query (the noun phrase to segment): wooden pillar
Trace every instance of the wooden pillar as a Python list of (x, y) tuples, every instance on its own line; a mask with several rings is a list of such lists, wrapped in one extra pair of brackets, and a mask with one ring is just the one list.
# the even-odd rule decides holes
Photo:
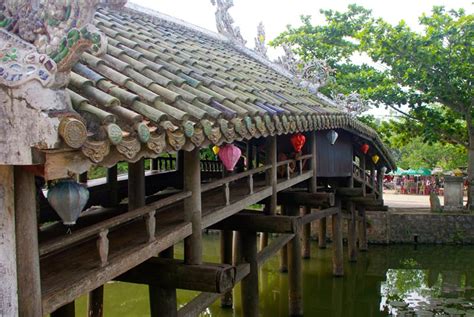
[[(233, 257), (232, 251), (233, 245), (233, 231), (227, 230), (220, 230), (220, 247), (221, 263), (228, 264), (232, 265), (233, 261), (232, 257)], [(221, 307), (227, 307), (232, 308), (233, 304), (233, 300), (232, 291), (225, 293), (221, 298)]]
[(116, 206), (120, 203), (119, 199), (118, 190), (118, 181), (117, 176), (118, 178), (117, 164), (112, 167), (107, 169), (106, 174), (106, 178), (108, 190), (109, 199), (106, 207), (114, 207)]
[(350, 262), (356, 262), (357, 260), (357, 229), (356, 231), (357, 223), (357, 215), (354, 203), (350, 202), (347, 202), (347, 211), (349, 212), (350, 218), (348, 221), (347, 239), (348, 243), (348, 257)]
[[(281, 273), (285, 273), (288, 272), (288, 246), (286, 245), (282, 247), (280, 251), (280, 271)], [(286, 208), (281, 207), (281, 213), (282, 215), (286, 215)]]
[(382, 200), (383, 198), (383, 186), (384, 172), (385, 170), (381, 168), (378, 168), (377, 171), (377, 178), (379, 195), (379, 199)]
[[(301, 242), (301, 238), (299, 234), (296, 234), (294, 238), (288, 243), (288, 266), (289, 290), (288, 294), (289, 300), (289, 316), (303, 316), (303, 295), (302, 270), (301, 249), (302, 251)], [(283, 207), (286, 207), (287, 215), (292, 216), (298, 216), (299, 212), (299, 205), (288, 205)]]
[(359, 223), (358, 231), (359, 235), (359, 250), (362, 251), (367, 251), (368, 249), (367, 230), (367, 226), (366, 211), (364, 206), (358, 206), (359, 218), (360, 219), (358, 223)]
[[(150, 285), (149, 287), (150, 309), (150, 313), (151, 317), (159, 317), (163, 316), (176, 317), (177, 315), (177, 303), (176, 288), (166, 288)], [(159, 254), (159, 257), (172, 259), (174, 256), (174, 247), (172, 246), (167, 249), (163, 251)]]
[(34, 175), (28, 172), (23, 168), (19, 166), (14, 168), (14, 185), (17, 190), (15, 192), (15, 216), (16, 238), (16, 245), (18, 284), (18, 295), (19, 315), (22, 316), (42, 317), (41, 286), (38, 243), (38, 237), (36, 191)]
[(321, 249), (325, 249), (327, 245), (327, 241), (326, 243), (327, 237), (327, 219), (326, 217), (319, 219), (318, 228), (318, 247)]
[[(311, 256), (311, 223), (309, 223), (303, 226), (302, 237), (302, 254), (301, 254), (304, 259), (309, 259)], [(303, 206), (301, 209), (302, 213), (302, 215), (310, 214), (311, 212), (311, 207), (307, 206)]]
[(375, 185), (375, 166), (372, 161), (369, 161), (370, 173), (370, 185), (372, 186), (373, 190), (376, 190)]
[(72, 302), (67, 304), (61, 307), (54, 312), (50, 314), (50, 317), (75, 317), (75, 303), (74, 301)]
[(145, 185), (144, 162), (143, 158), (134, 163), (128, 163), (128, 202), (129, 210), (133, 210), (137, 208), (141, 207), (145, 205)]
[(360, 166), (362, 173), (361, 177), (362, 179), (362, 190), (363, 196), (366, 196), (366, 179), (365, 175), (366, 169), (366, 157), (365, 155), (361, 155), (360, 157), (359, 155)]
[(100, 286), (94, 290), (89, 293), (88, 298), (88, 317), (102, 317), (103, 315), (103, 306), (104, 290), (104, 286)]
[(192, 196), (184, 200), (184, 213), (185, 221), (192, 223), (192, 234), (185, 239), (184, 256), (185, 262), (188, 264), (202, 264), (202, 243), (201, 206), (201, 186), (200, 163), (200, 156), (199, 149), (195, 149), (189, 152), (184, 152), (184, 190), (192, 192)]
[(0, 295), (0, 316), (18, 316), (18, 294), (16, 253), (14, 198), (14, 172), (12, 166), (8, 166), (0, 165), (0, 227), (2, 239), (0, 245)]
[[(266, 164), (271, 164), (272, 168), (267, 171), (266, 177), (266, 181), (267, 185), (272, 187), (272, 194), (267, 200), (266, 205), (264, 211), (267, 214), (275, 214), (277, 206), (277, 136), (269, 136), (266, 140), (265, 148), (266, 154)], [(261, 234), (260, 247), (260, 251), (268, 245), (268, 233), (263, 232)]]
[(240, 237), (240, 244), (239, 248), (242, 253), (241, 260), (250, 264), (250, 273), (242, 280), (241, 285), (242, 315), (246, 317), (255, 317), (259, 316), (259, 300), (258, 277), (257, 248), (257, 236), (255, 232), (241, 231), (239, 235)]
[(79, 174), (78, 180), (80, 184), (81, 183), (87, 186), (88, 176), (88, 172), (86, 172)]
[[(332, 236), (333, 252), (333, 276), (344, 276), (343, 259), (343, 252), (342, 229), (342, 211), (339, 209), (338, 213), (332, 215), (332, 232), (333, 238)], [(337, 199), (336, 204), (340, 208), (341, 202)]]

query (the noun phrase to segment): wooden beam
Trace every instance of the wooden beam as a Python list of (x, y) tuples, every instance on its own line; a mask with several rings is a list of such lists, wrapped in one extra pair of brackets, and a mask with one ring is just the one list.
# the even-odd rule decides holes
[(383, 205), (366, 206), (364, 206), (366, 211), (380, 211), (385, 212), (383, 211), (388, 211), (389, 207), (385, 205), (381, 204)]
[[(383, 201), (376, 199), (372, 196), (369, 196), (365, 197), (353, 197), (345, 199), (345, 201), (353, 203), (358, 206), (378, 206), (382, 207), (383, 205)], [(370, 195), (372, 194), (368, 194), (366, 195)]]
[[(288, 249), (287, 244), (286, 244), (281, 247), (280, 256), (280, 271), (281, 273), (285, 273), (288, 272)], [(281, 213), (282, 215), (286, 215), (286, 208), (281, 207)]]
[(358, 220), (359, 225), (358, 229), (359, 237), (359, 250), (362, 251), (366, 251), (368, 250), (367, 229), (366, 216), (365, 207), (361, 206), (358, 206), (359, 218), (360, 216), (359, 222)]
[(292, 204), (296, 202), (300, 205), (316, 208), (323, 206), (334, 206), (335, 202), (335, 196), (333, 193), (323, 192), (311, 193), (305, 192), (287, 191), (283, 191), (278, 193), (278, 204), (281, 205), (288, 204)]
[(329, 208), (328, 208), (312, 212), (311, 214), (307, 214), (304, 216), (300, 218), (300, 223), (303, 225), (307, 224), (325, 217), (335, 214), (339, 212), (339, 208), (337, 207), (331, 207)]
[(23, 316), (42, 317), (40, 266), (39, 261), (38, 232), (36, 206), (36, 189), (34, 175), (28, 172), (23, 167), (19, 166), (14, 169), (15, 193), (15, 215), (16, 237), (17, 270), (18, 278), (18, 293), (19, 315)]
[(192, 196), (184, 200), (184, 218), (186, 222), (191, 222), (193, 230), (191, 236), (185, 239), (184, 256), (186, 264), (202, 264), (202, 221), (201, 217), (202, 212), (201, 197), (200, 156), (199, 148), (189, 152), (188, 151), (184, 152), (184, 189), (192, 192)]
[[(308, 223), (303, 225), (302, 232), (302, 252), (301, 256), (305, 259), (309, 259), (311, 256), (311, 225), (312, 224)], [(302, 206), (300, 210), (301, 212), (301, 217), (303, 218), (307, 215), (311, 215), (311, 208), (307, 206)]]
[(175, 259), (153, 258), (117, 277), (116, 279), (121, 281), (142, 284), (154, 285), (166, 288), (174, 288), (216, 293), (221, 294), (233, 288), (235, 282), (236, 268), (227, 264), (221, 264), (205, 263), (198, 265), (187, 265), (184, 261)]
[(337, 187), (336, 190), (336, 194), (337, 196), (354, 197), (361, 197), (363, 196), (363, 192), (362, 188), (358, 187), (357, 188), (349, 187)]
[(279, 182), (277, 185), (277, 190), (278, 192), (284, 190), (302, 182), (312, 177), (312, 170), (308, 170), (310, 171), (305, 171), (300, 175), (293, 177), (288, 180)]
[[(220, 297), (220, 294), (207, 292), (203, 292), (195, 297), (178, 311), (178, 317), (198, 316), (200, 313), (206, 309)], [(250, 273), (250, 266), (248, 263), (244, 263), (236, 266), (236, 279), (235, 283), (239, 282), (246, 276)]]
[(228, 230), (243, 230), (256, 232), (279, 233), (296, 233), (299, 229), (299, 217), (292, 217), (277, 215), (266, 215), (260, 212), (254, 212), (246, 211), (234, 215), (219, 222), (210, 227), (211, 229)]
[(271, 241), (270, 244), (258, 253), (257, 258), (258, 265), (260, 266), (284, 247), (286, 248), (287, 243), (292, 240), (295, 236), (294, 234), (282, 234), (277, 238)]
[[(303, 316), (303, 289), (302, 266), (301, 253), (302, 255), (302, 248), (300, 234), (296, 234), (294, 238), (288, 243), (288, 279), (289, 289), (288, 293), (289, 301), (289, 316)], [(294, 205), (284, 205), (281, 207), (286, 209), (286, 213), (290, 216), (297, 216), (299, 213), (299, 205), (292, 204)]]
[(0, 246), (0, 276), (0, 294), (2, 295), (0, 299), (0, 316), (18, 316), (18, 293), (17, 275), (16, 252), (15, 229), (14, 189), (14, 171), (12, 166), (0, 165), (0, 225), (2, 238)]

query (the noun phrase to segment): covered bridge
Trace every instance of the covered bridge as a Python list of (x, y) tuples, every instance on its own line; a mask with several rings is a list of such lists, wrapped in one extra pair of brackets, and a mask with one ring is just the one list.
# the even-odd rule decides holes
[[(394, 161), (374, 131), (338, 109), (332, 101), (311, 93), (295, 84), (291, 74), (231, 39), (149, 10), (115, 1), (70, 1), (67, 6), (57, 1), (4, 1), (0, 6), (0, 230), (0, 316), (74, 316), (74, 299), (85, 293), (90, 293), (90, 316), (102, 316), (103, 285), (112, 279), (149, 284), (152, 316), (193, 316), (222, 295), (224, 305), (233, 303), (229, 291), (237, 282), (242, 281), (244, 316), (258, 315), (258, 266), (284, 246), (283, 265), (288, 261), (290, 280), (290, 311), (295, 315), (302, 314), (301, 255), (309, 257), (309, 223), (320, 219), (320, 246), (325, 247), (325, 218), (333, 217), (334, 275), (343, 275), (341, 228), (343, 209), (348, 220), (349, 232), (348, 248), (351, 261), (356, 259), (358, 239), (360, 249), (366, 249), (365, 208), (383, 209), (382, 184), (384, 171), (394, 169)], [(202, 229), (221, 229), (222, 263), (202, 264)], [(178, 311), (176, 305), (176, 287), (202, 291), (201, 295)], [(87, 172), (93, 166), (107, 167), (106, 178), (88, 181)], [(184, 261), (173, 259), (173, 245), (183, 240), (185, 245)], [(258, 203), (264, 205), (263, 212), (247, 211), (246, 207)], [(117, 165), (126, 163), (128, 172), (119, 176)], [(218, 145), (222, 154), (215, 155), (209, 149)], [(277, 237), (268, 242), (268, 233), (280, 233)], [(262, 232), (259, 251), (257, 245), (257, 232)]]

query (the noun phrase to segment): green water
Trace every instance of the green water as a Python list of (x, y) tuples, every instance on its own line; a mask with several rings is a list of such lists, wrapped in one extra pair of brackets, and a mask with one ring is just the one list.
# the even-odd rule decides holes
[[(320, 250), (314, 242), (312, 248), (312, 258), (304, 261), (304, 306), (305, 316), (369, 317), (376, 316), (474, 316), (474, 246), (389, 246), (371, 246), (369, 252), (359, 254), (358, 262), (351, 264), (345, 261), (345, 276), (341, 278), (333, 278), (331, 274), (331, 249)], [(123, 283), (108, 283), (105, 288), (104, 313), (105, 317), (115, 317), (119, 316), (132, 317), (149, 316), (148, 297), (147, 287), (139, 285)], [(276, 255), (260, 269), (260, 306), (261, 316), (288, 316), (287, 288), (288, 284), (287, 274), (281, 274), (278, 270), (279, 259)], [(218, 301), (200, 315), (217, 317), (240, 316), (240, 289), (238, 285), (234, 291), (234, 309), (221, 309)], [(219, 235), (205, 235), (205, 261), (218, 261), (219, 253)], [(183, 305), (198, 293), (188, 291), (178, 291), (179, 306)], [(76, 303), (77, 316), (86, 316), (86, 298), (82, 297)], [(182, 246), (177, 246), (176, 251), (177, 257), (182, 257)]]

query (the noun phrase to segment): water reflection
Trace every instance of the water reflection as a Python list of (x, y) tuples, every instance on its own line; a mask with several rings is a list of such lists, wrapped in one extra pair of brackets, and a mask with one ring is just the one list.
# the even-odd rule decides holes
[[(304, 269), (304, 306), (305, 316), (361, 317), (388, 316), (474, 316), (474, 246), (421, 246), (416, 249), (411, 246), (371, 246), (369, 252), (359, 254), (358, 262), (351, 264), (345, 261), (345, 277), (333, 279), (331, 267), (331, 249), (319, 250), (315, 242), (312, 247), (312, 259), (303, 261)], [(261, 315), (274, 317), (281, 316), (288, 317), (288, 302), (287, 298), (288, 282), (287, 274), (279, 273), (279, 257), (273, 257), (262, 267), (259, 278)], [(108, 283), (105, 289), (104, 317), (136, 317), (149, 316), (147, 287), (139, 285), (120, 283)], [(236, 317), (241, 315), (240, 287), (234, 290), (234, 309), (221, 309), (218, 301), (200, 315), (208, 317)], [(218, 235), (207, 235), (205, 239), (206, 261), (218, 261), (219, 253)], [(189, 291), (178, 291), (178, 298), (180, 307), (193, 298), (198, 293)], [(86, 298), (80, 298), (76, 309), (79, 316), (86, 316)], [(177, 257), (182, 257), (182, 249), (177, 247)]]

